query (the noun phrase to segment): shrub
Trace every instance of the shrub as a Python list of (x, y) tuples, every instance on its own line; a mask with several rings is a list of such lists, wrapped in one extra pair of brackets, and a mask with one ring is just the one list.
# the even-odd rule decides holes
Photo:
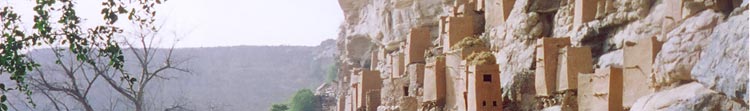
[(310, 89), (301, 89), (295, 93), (288, 105), (289, 107), (289, 111), (316, 111), (320, 109), (318, 99)]

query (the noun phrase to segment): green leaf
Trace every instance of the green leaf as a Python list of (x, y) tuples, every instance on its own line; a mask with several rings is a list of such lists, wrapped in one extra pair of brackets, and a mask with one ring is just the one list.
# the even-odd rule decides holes
[(8, 108), (6, 104), (0, 104), (0, 111), (8, 111)]
[(3, 102), (7, 101), (7, 97), (5, 95), (1, 95), (3, 96), (0, 96), (0, 102)]

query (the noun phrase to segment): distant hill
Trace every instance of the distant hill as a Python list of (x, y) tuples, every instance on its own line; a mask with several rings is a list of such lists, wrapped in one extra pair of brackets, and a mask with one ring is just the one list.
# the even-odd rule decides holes
[[(199, 48), (180, 48), (173, 51), (178, 60), (185, 61), (180, 65), (191, 70), (191, 73), (178, 73), (174, 71), (168, 72), (169, 80), (155, 81), (150, 90), (149, 97), (154, 99), (149, 101), (153, 110), (162, 110), (165, 105), (180, 103), (186, 103), (198, 111), (209, 110), (267, 110), (273, 103), (285, 101), (296, 91), (302, 88), (314, 89), (324, 81), (325, 71), (333, 62), (333, 56), (337, 49), (334, 40), (328, 40), (315, 47), (303, 46), (242, 46)], [(123, 101), (116, 103), (121, 107), (129, 106), (103, 81), (98, 81), (102, 84), (95, 85), (91, 100), (94, 105), (95, 109), (110, 109), (112, 101), (119, 99)], [(44, 66), (40, 70), (54, 70), (54, 62), (54, 57), (49, 48), (30, 52), (33, 58)], [(34, 96), (38, 105), (37, 110), (43, 110), (47, 107), (52, 107), (45, 98)], [(139, 71), (134, 67), (130, 67), (136, 63), (130, 54), (126, 52), (126, 71)], [(77, 107), (77, 104), (71, 101), (69, 107)], [(162, 60), (164, 56), (157, 56), (156, 61)], [(164, 53), (167, 49), (161, 49), (157, 52)]]

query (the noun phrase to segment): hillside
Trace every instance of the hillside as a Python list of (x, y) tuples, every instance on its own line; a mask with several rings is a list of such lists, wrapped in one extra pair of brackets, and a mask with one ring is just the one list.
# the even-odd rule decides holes
[[(274, 103), (286, 101), (296, 91), (303, 88), (314, 89), (324, 81), (324, 72), (333, 62), (333, 53), (336, 49), (333, 40), (328, 40), (315, 47), (303, 46), (242, 46), (195, 48), (178, 48), (174, 50), (175, 57), (180, 63), (178, 67), (189, 69), (189, 73), (173, 71), (168, 71), (165, 78), (155, 81), (148, 90), (147, 95), (150, 99), (148, 103), (151, 110), (160, 110), (178, 104), (185, 105), (188, 109), (199, 110), (267, 110)], [(129, 104), (122, 103), (123, 99), (102, 81), (93, 86), (90, 99), (95, 109), (106, 110), (127, 110), (122, 108)], [(54, 55), (47, 48), (30, 52), (34, 60), (42, 64), (41, 70), (46, 72), (53, 77), (59, 69), (54, 64)], [(34, 93), (34, 98), (38, 106), (36, 110), (51, 110), (52, 106), (47, 99), (38, 93)], [(136, 61), (131, 54), (126, 53), (126, 69), (130, 72), (139, 72), (134, 66)], [(167, 49), (157, 49), (157, 55), (166, 53)], [(79, 106), (72, 101), (67, 105), (74, 109)], [(162, 61), (164, 56), (156, 56), (155, 61)], [(65, 96), (59, 96), (66, 100)]]

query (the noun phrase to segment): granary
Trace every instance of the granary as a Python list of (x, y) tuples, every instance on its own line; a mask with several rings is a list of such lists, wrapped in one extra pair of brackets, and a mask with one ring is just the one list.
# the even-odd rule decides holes
[(405, 71), (404, 54), (403, 54), (399, 52), (395, 52), (391, 54), (390, 53), (391, 63), (391, 74), (392, 78), (399, 78), (403, 75)]
[(450, 91), (446, 96), (455, 98), (453, 99), (447, 99), (447, 102), (457, 105), (461, 109), (466, 109), (467, 103), (466, 105), (467, 75), (467, 66), (464, 60), (472, 53), (488, 51), (489, 49), (484, 45), (482, 40), (476, 37), (466, 37), (461, 41), (454, 45), (450, 51), (444, 52), (445, 56), (446, 64), (446, 74), (448, 78), (456, 78), (447, 80), (446, 83), (453, 86), (446, 88)]
[(446, 21), (448, 22), (445, 27), (446, 33), (447, 36), (442, 36), (444, 37), (443, 42), (443, 46), (444, 52), (446, 52), (450, 51), (453, 45), (467, 37), (474, 36), (475, 32), (474, 25), (474, 20), (473, 18), (461, 17), (448, 17)]
[[(467, 101), (467, 111), (501, 111), (502, 109), (501, 93), (500, 88), (499, 66), (493, 61), (492, 62), (478, 63), (469, 63), (468, 70), (468, 74)], [(489, 58), (494, 60), (494, 57)]]
[(570, 46), (570, 39), (566, 37), (567, 38), (542, 38), (537, 40), (536, 51), (536, 56), (534, 61), (536, 62), (535, 77), (535, 88), (538, 96), (543, 97), (547, 97), (552, 96), (556, 88), (556, 81), (557, 77), (556, 76), (557, 72), (559, 49), (565, 47)]
[(623, 81), (624, 85), (623, 102), (623, 106), (628, 109), (637, 99), (643, 96), (653, 93), (653, 90), (650, 89), (648, 84), (646, 80), (648, 80), (648, 76), (652, 73), (652, 67), (655, 58), (657, 54), (661, 48), (661, 43), (658, 42), (655, 37), (648, 37), (650, 38), (645, 38), (634, 41), (626, 41), (623, 48)]
[(412, 63), (407, 66), (406, 71), (407, 75), (409, 75), (409, 82), (411, 89), (409, 89), (409, 90), (411, 94), (409, 95), (414, 95), (419, 96), (419, 92), (418, 90), (424, 86), (424, 76), (425, 64), (423, 63)]
[(431, 45), (430, 34), (430, 29), (426, 27), (421, 27), (419, 28), (412, 28), (408, 37), (407, 36), (406, 45), (405, 51), (404, 51), (406, 55), (405, 62), (406, 64), (419, 63), (423, 63), (425, 62), (424, 53), (427, 48)]
[(367, 70), (365, 71), (360, 71), (359, 74), (360, 75), (359, 80), (357, 84), (356, 98), (357, 98), (355, 103), (356, 103), (357, 108), (366, 108), (366, 105), (372, 103), (367, 103), (366, 97), (368, 96), (367, 93), (374, 90), (379, 90), (382, 86), (382, 81), (380, 77), (380, 75), (378, 71)]
[(585, 46), (583, 47), (565, 47), (560, 49), (559, 52), (557, 74), (557, 86), (556, 90), (559, 92), (570, 91), (574, 91), (577, 87), (578, 81), (577, 83), (578, 73), (593, 73), (593, 63), (591, 53), (591, 48)]
[(597, 69), (594, 74), (582, 74), (578, 75), (578, 94), (577, 98), (579, 111), (622, 111), (623, 109), (622, 104), (623, 76), (621, 68), (609, 67), (605, 67), (607, 68)]
[(347, 100), (347, 109), (350, 111), (356, 111), (357, 109), (357, 102), (359, 101), (357, 95), (358, 87), (357, 83), (352, 83), (354, 84), (349, 87), (351, 87), (349, 91), (348, 96), (349, 100)]
[(337, 103), (336, 107), (337, 111), (345, 111), (346, 109), (346, 99), (347, 99), (345, 95), (341, 94), (343, 95), (338, 95), (337, 99)]
[(442, 30), (439, 36), (442, 38), (444, 52), (447, 52), (451, 50), (451, 46), (467, 37), (475, 35), (482, 32), (483, 26), (479, 26), (482, 24), (478, 24), (476, 19), (479, 14), (474, 10), (477, 4), (475, 0), (458, 0), (454, 2), (454, 7), (452, 10), (453, 14), (444, 18), (441, 17), (441, 22), (440, 26)]
[(422, 102), (433, 102), (436, 106), (441, 106), (445, 103), (446, 87), (446, 77), (445, 73), (446, 69), (445, 58), (443, 57), (435, 57), (429, 60), (428, 61), (425, 67), (424, 78), (424, 90), (422, 98)]
[(376, 111), (378, 106), (380, 106), (381, 100), (380, 90), (371, 90), (367, 92), (366, 91), (366, 96), (365, 100), (366, 102), (366, 106), (363, 108), (360, 109), (365, 109), (365, 111)]
[(583, 25), (583, 23), (585, 23), (595, 19), (596, 18), (597, 10), (597, 4), (598, 4), (600, 0), (575, 0), (575, 2), (574, 7), (575, 5), (574, 12), (574, 24), (573, 22), (574, 27), (577, 27)]

